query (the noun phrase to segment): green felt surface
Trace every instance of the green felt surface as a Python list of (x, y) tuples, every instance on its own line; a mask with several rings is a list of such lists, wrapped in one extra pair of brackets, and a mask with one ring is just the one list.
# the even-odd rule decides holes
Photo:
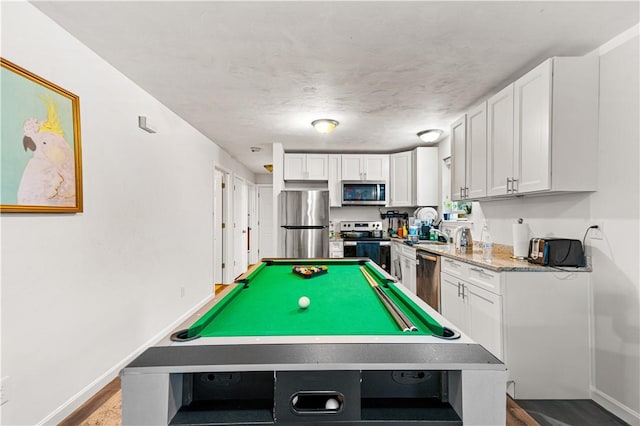
[[(328, 274), (306, 279), (293, 273), (292, 268), (295, 263), (266, 265), (262, 264), (246, 278), (246, 286), (238, 285), (189, 329), (189, 336), (199, 335), (203, 337), (242, 336), (325, 335), (405, 335), (399, 328), (364, 277), (357, 263), (323, 261), (321, 265), (328, 265)], [(413, 321), (420, 331), (410, 333), (420, 335), (442, 334), (442, 327), (391, 284), (385, 291)], [(308, 309), (298, 308), (298, 299), (305, 295), (312, 301)], [(386, 283), (378, 272), (368, 266), (367, 271), (382, 285)]]

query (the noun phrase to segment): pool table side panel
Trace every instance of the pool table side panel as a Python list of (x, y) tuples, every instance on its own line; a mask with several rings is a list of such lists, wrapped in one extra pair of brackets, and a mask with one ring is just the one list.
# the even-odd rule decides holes
[(505, 370), (505, 365), (479, 344), (452, 344), (448, 343), (420, 344), (405, 344), (401, 345), (378, 343), (376, 344), (310, 344), (216, 345), (161, 347), (149, 348), (127, 366), (125, 370), (138, 372), (153, 371), (178, 372), (197, 371), (207, 367), (217, 371), (306, 370), (334, 370), (415, 369), (452, 370), (474, 369), (479, 370)]

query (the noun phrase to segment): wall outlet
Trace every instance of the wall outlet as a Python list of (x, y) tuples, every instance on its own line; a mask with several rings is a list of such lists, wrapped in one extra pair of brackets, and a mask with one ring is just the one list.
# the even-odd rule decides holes
[(590, 230), (590, 238), (596, 240), (603, 240), (604, 236), (604, 225), (603, 221), (598, 221), (595, 225), (599, 226), (598, 227)]

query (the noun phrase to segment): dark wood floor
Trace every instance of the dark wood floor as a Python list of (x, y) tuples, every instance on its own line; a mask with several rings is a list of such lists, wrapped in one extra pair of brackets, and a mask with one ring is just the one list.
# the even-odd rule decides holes
[[(75, 426), (79, 425), (88, 426), (117, 426), (121, 425), (121, 414), (120, 410), (121, 396), (120, 388), (121, 386), (119, 376), (111, 382), (84, 404), (58, 425), (61, 426)], [(539, 423), (533, 418), (513, 400), (508, 396), (506, 397), (507, 411), (507, 426), (539, 426)]]

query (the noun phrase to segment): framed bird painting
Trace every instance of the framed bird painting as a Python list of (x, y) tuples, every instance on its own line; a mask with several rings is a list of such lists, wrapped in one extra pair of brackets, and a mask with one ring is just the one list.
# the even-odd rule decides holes
[(82, 196), (82, 170), (80, 132), (79, 97), (72, 93), (0, 57), (1, 67), (0, 120), (0, 212), (48, 213), (74, 213), (83, 211)]

